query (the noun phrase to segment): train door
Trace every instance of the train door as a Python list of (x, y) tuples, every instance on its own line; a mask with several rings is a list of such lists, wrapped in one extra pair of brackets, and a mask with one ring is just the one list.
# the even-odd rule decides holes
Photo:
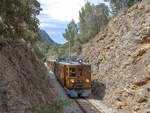
[(53, 64), (53, 68), (55, 76), (56, 76), (56, 70), (57, 72), (56, 68), (57, 70), (56, 63), (55, 61)]
[(65, 77), (64, 82), (64, 86), (68, 87), (67, 86), (69, 73), (69, 67), (67, 66), (65, 66), (64, 72), (65, 70), (65, 74), (64, 79)]
[(66, 77), (66, 87), (69, 88), (74, 88), (76, 83), (76, 67), (74, 66), (67, 66), (67, 71), (68, 73)]
[(83, 70), (83, 66), (77, 66), (77, 76), (76, 74), (77, 78), (77, 88), (82, 88), (83, 86), (84, 77), (83, 79), (84, 75)]
[(85, 66), (84, 69), (84, 84), (85, 88), (90, 88), (91, 86), (91, 66)]
[(66, 78), (68, 74), (68, 67), (66, 66), (64, 66), (64, 86), (66, 86), (66, 84), (67, 78)]

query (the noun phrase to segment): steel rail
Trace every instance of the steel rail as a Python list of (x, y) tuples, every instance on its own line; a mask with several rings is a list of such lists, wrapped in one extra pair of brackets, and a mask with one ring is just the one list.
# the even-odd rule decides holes
[(84, 109), (80, 103), (80, 101), (79, 103), (77, 99), (75, 99), (75, 101), (79, 107), (82, 111), (83, 113), (87, 113), (85, 109)]
[(96, 112), (97, 113), (103, 113), (97, 109), (89, 100), (85, 98), (85, 99), (89, 105), (93, 107)]
[[(83, 97), (81, 101), (84, 100), (87, 104), (87, 105), (91, 106), (93, 112), (94, 111), (96, 113), (102, 113), (100, 110), (95, 107), (96, 106), (92, 104), (88, 99), (84, 98)], [(83, 107), (81, 103), (78, 99), (74, 99), (77, 104), (82, 111), (84, 113), (90, 113), (90, 111), (87, 111), (87, 108)]]

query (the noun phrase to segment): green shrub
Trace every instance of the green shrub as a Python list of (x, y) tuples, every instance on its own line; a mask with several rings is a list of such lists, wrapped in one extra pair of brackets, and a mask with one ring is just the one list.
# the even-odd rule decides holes
[(59, 100), (55, 100), (51, 101), (46, 105), (42, 104), (35, 105), (34, 104), (32, 108), (34, 112), (41, 113), (62, 113), (63, 109), (64, 106), (71, 105), (72, 101), (69, 99), (63, 99)]

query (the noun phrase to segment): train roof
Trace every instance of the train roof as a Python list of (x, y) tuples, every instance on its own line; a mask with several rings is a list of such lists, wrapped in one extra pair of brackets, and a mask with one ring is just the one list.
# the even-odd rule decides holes
[(77, 62), (71, 61), (73, 62), (60, 61), (52, 60), (50, 60), (48, 61), (55, 62), (65, 65), (75, 66), (86, 65), (86, 66), (90, 65), (92, 65), (86, 62), (79, 62), (75, 61)]
[(67, 65), (74, 66), (86, 65), (87, 66), (91, 64), (84, 62), (79, 63), (81, 62), (70, 62), (72, 63), (68, 62), (58, 62), (61, 64)]

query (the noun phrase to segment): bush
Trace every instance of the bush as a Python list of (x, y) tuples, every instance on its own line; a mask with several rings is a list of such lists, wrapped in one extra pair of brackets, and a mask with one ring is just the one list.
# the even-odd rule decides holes
[(43, 113), (63, 113), (62, 110), (63, 112), (63, 107), (69, 105), (71, 105), (72, 101), (70, 99), (67, 99), (63, 100), (54, 100), (50, 102), (46, 105), (42, 104), (37, 105), (33, 105), (33, 110), (34, 112)]

